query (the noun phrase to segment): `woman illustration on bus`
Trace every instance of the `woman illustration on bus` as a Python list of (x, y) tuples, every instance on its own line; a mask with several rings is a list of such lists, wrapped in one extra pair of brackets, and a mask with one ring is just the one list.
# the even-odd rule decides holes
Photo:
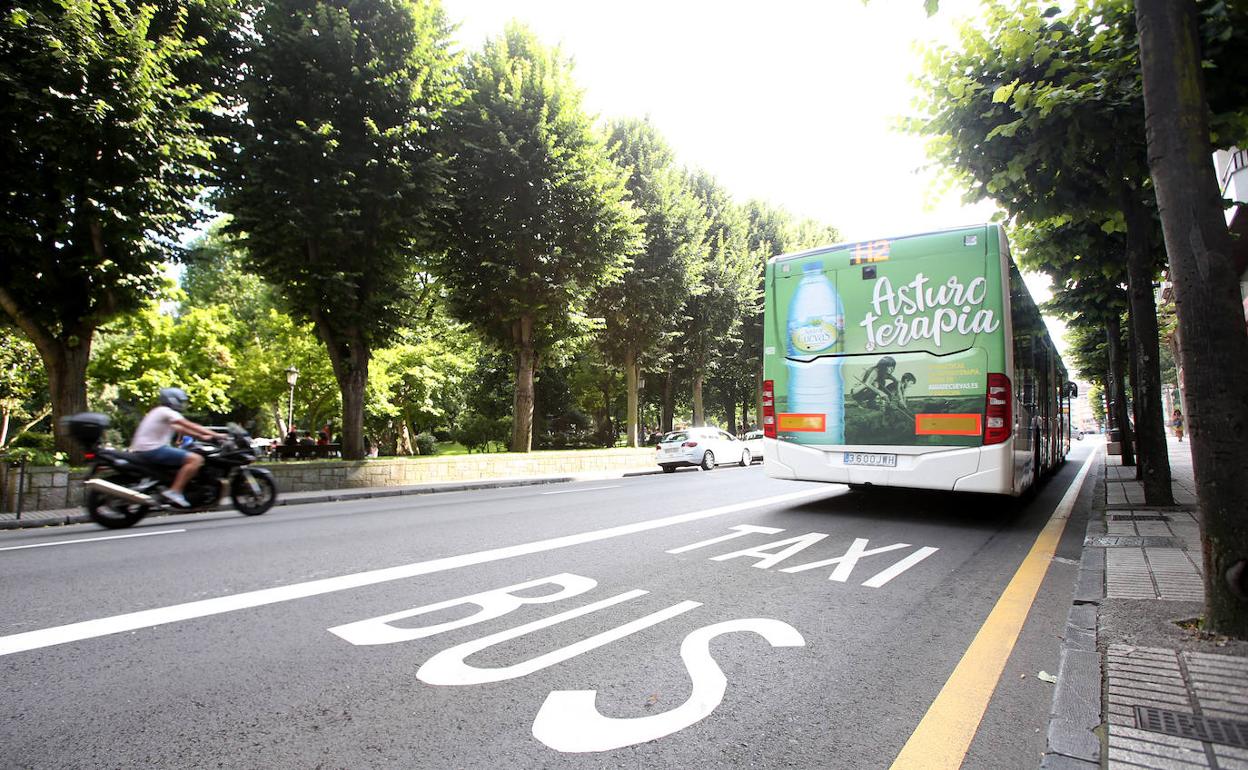
[(870, 408), (880, 408), (877, 404), (877, 398), (881, 398), (885, 401), (890, 400), (890, 391), (896, 393), (899, 384), (893, 373), (896, 367), (896, 360), (890, 356), (884, 356), (874, 365), (866, 369), (859, 378), (859, 384), (851, 391), (850, 396), (860, 405)]

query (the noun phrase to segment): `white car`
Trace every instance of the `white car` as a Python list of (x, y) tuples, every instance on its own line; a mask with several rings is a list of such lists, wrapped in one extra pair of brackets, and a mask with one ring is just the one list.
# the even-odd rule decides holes
[(708, 471), (723, 463), (736, 463), (747, 467), (753, 459), (753, 454), (746, 444), (725, 431), (710, 427), (701, 427), (667, 433), (656, 447), (656, 460), (664, 472), (670, 473), (682, 466), (698, 466)]
[(763, 430), (748, 431), (744, 436), (742, 443), (750, 451), (752, 461), (762, 462), (764, 458), (763, 441)]

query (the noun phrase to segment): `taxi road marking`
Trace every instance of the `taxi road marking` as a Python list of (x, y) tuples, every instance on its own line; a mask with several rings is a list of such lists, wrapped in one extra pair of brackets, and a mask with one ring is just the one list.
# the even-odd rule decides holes
[(944, 686), (891, 766), (889, 770), (912, 770), (957, 769), (961, 765), (1044, 578), (1089, 469), (1098, 453), (1095, 449), (1088, 457), (1048, 522)]
[(629, 524), (455, 556), (247, 592), (91, 620), (0, 637), (0, 656), (138, 629), (277, 603), (548, 551), (649, 531), (714, 517), (828, 495), (827, 488), (815, 488)]

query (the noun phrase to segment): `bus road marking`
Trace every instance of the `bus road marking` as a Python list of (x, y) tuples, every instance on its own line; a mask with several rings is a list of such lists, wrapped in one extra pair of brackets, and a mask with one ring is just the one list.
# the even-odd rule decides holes
[[(729, 679), (710, 651), (710, 642), (721, 635), (751, 633), (760, 636), (773, 648), (806, 646), (804, 636), (789, 624), (770, 618), (742, 618), (705, 625), (685, 635), (679, 652), (693, 690), (684, 702), (665, 711), (630, 717), (606, 716), (597, 709), (599, 690), (556, 690), (549, 692), (533, 720), (532, 735), (551, 749), (567, 753), (603, 752), (660, 739), (697, 723), (714, 712), (723, 701)], [(614, 607), (650, 593), (643, 589), (635, 589), (448, 647), (426, 659), (416, 672), (417, 680), (432, 686), (457, 687), (494, 683), (525, 677), (701, 608), (702, 602), (687, 600), (523, 661), (500, 667), (482, 667), (467, 663), (467, 659), (495, 646), (607, 608)], [(553, 605), (584, 594), (599, 586), (595, 579), (566, 572), (551, 576), (337, 626), (327, 630), (356, 646), (386, 645), (423, 639), (507, 616), (526, 605)], [(475, 607), (475, 612), (441, 623), (444, 610), (463, 606)], [(433, 624), (413, 626), (394, 622), (434, 614)], [(556, 588), (534, 596), (533, 588)]]
[(471, 553), (218, 597), (79, 622), (0, 637), (0, 656), (139, 629), (320, 595), (585, 544), (655, 530), (680, 524), (828, 495), (827, 488), (810, 489), (628, 524)]
[(104, 541), (110, 540), (182, 533), (186, 531), (185, 529), (175, 529), (173, 530), (166, 530), (97, 537), (53, 542), (4, 547), (0, 551), (8, 551), (62, 545)]
[(954, 770), (961, 766), (1048, 569), (1089, 469), (1098, 452), (1094, 450), (1088, 457), (1025, 558), (947, 681), (892, 764), (889, 770)]

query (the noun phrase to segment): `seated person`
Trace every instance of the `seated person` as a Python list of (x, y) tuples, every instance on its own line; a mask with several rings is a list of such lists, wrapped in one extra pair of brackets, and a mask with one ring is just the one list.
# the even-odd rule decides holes
[(202, 467), (204, 460), (201, 455), (171, 445), (176, 431), (205, 440), (220, 439), (224, 436), (184, 418), (181, 413), (187, 406), (190, 397), (180, 388), (173, 387), (160, 390), (158, 405), (146, 414), (136, 429), (129, 449), (149, 464), (175, 466), (179, 469), (170, 487), (161, 493), (162, 498), (179, 508), (189, 508), (190, 504), (183, 495), (186, 485)]

